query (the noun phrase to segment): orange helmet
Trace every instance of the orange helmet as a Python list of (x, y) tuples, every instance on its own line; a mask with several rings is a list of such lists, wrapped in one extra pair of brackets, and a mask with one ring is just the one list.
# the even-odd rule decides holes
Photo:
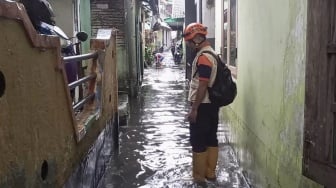
[(206, 34), (207, 36), (207, 26), (206, 28), (203, 24), (199, 23), (192, 23), (190, 24), (186, 27), (184, 31), (183, 36), (185, 40), (190, 40), (195, 37), (196, 34), (201, 34), (205, 36)]

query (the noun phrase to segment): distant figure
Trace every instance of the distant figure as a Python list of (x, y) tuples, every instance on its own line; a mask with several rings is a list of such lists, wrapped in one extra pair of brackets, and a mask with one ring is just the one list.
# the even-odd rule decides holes
[(174, 56), (175, 50), (175, 44), (173, 43), (172, 42), (171, 49), (172, 56)]
[(162, 63), (162, 62), (164, 58), (163, 54), (159, 53), (156, 53), (155, 56), (155, 64), (157, 68), (160, 67), (161, 67)]
[(159, 48), (159, 51), (161, 54), (164, 50), (164, 45), (163, 45)]

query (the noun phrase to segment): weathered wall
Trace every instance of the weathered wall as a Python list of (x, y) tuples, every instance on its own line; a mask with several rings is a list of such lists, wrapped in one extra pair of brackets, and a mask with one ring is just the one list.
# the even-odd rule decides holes
[(139, 90), (139, 86), (141, 85), (142, 76), (141, 71), (142, 67), (142, 63), (140, 63), (140, 56), (143, 54), (140, 54), (141, 50), (140, 49), (140, 38), (141, 40), (140, 31), (140, 25), (139, 21), (140, 21), (139, 17), (141, 1), (133, 0), (127, 0), (123, 3), (125, 3), (125, 10), (127, 14), (125, 19), (126, 31), (126, 43), (127, 47), (126, 49), (129, 72), (128, 82), (129, 86), (129, 94), (133, 97), (137, 96)]
[(91, 13), (92, 31), (92, 35), (96, 36), (98, 28), (115, 28), (118, 30), (117, 35), (117, 53), (118, 65), (117, 63), (119, 86), (120, 90), (125, 90), (125, 88), (128, 88), (129, 68), (128, 61), (128, 57), (126, 54), (126, 47), (125, 32), (126, 28), (125, 23), (125, 15), (124, 0), (92, 0), (91, 3)]
[[(77, 143), (76, 130), (77, 125), (72, 107), (69, 90), (64, 69), (64, 64), (61, 60), (60, 42), (58, 37), (38, 35), (31, 24), (27, 15), (15, 3), (8, 1), (0, 1), (0, 44), (0, 91), (0, 176), (0, 187), (61, 187), (96, 139), (107, 123), (115, 120), (116, 107), (112, 105), (117, 103), (117, 95), (115, 87), (116, 83), (110, 79), (104, 79), (103, 90), (107, 91), (103, 97), (103, 113), (98, 120), (94, 121), (81, 141)], [(115, 67), (115, 58), (111, 57), (108, 62)], [(106, 54), (115, 57), (115, 51)], [(114, 42), (110, 43), (115, 46)]]
[(222, 120), (227, 122), (232, 128), (231, 142), (235, 143), (237, 154), (248, 178), (255, 187), (288, 188), (316, 188), (320, 186), (301, 175), (303, 138), (304, 112), (305, 70), (306, 26), (307, 2), (303, 0), (255, 0), (253, 1), (239, 1), (238, 6), (238, 71), (237, 75), (238, 95), (234, 103), (222, 110)]

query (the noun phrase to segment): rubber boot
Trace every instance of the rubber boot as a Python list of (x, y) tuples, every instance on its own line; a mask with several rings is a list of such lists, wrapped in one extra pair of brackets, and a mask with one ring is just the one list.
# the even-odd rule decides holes
[(216, 181), (216, 169), (218, 158), (218, 147), (208, 147), (207, 150), (207, 164), (206, 179), (210, 181)]
[(196, 182), (198, 184), (203, 184), (207, 182), (205, 182), (205, 178), (207, 167), (206, 169), (207, 161), (207, 152), (202, 152), (198, 153), (194, 152), (193, 153), (192, 163), (193, 169), (192, 175), (195, 183)]

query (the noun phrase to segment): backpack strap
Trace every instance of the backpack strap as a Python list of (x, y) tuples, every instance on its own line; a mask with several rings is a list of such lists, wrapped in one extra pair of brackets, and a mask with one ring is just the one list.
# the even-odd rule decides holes
[[(212, 51), (208, 50), (204, 50), (203, 52), (202, 50), (201, 56), (204, 52), (205, 53), (209, 54), (213, 56), (217, 62), (218, 64), (218, 62), (221, 63), (221, 61), (219, 55), (216, 54)], [(197, 69), (194, 74), (193, 77), (193, 79), (196, 75), (198, 71), (198, 69)]]
[(219, 62), (220, 64), (221, 62), (219, 55), (214, 53), (213, 51), (205, 50), (206, 51), (202, 51), (202, 53), (207, 53), (211, 55), (216, 59), (217, 63)]
[(196, 69), (195, 74), (194, 72), (193, 79), (195, 77), (198, 71), (198, 69)]

